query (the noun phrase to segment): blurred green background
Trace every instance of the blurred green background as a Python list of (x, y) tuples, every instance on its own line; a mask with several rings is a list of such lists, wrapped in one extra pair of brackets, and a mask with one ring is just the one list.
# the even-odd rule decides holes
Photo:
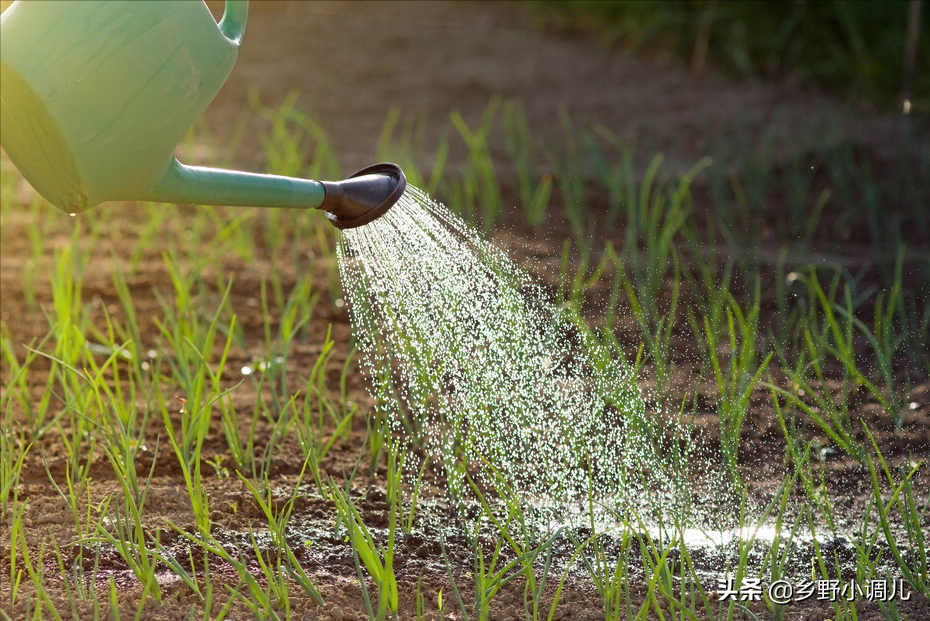
[(807, 88), (829, 91), (860, 106), (884, 109), (900, 106), (904, 92), (909, 28), (919, 31), (912, 53), (913, 61), (911, 100), (914, 111), (930, 111), (930, 13), (920, 0), (677, 0), (581, 0), (569, 3), (552, 0), (532, 0), (529, 4), (539, 26), (568, 32), (595, 31), (605, 44), (656, 55), (672, 55), (689, 63), (697, 73), (708, 63), (732, 77), (799, 78)]

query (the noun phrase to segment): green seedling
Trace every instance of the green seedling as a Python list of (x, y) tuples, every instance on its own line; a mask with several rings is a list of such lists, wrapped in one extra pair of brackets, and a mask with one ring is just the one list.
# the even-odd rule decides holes
[[(845, 307), (837, 307), (829, 301), (818, 281), (816, 274), (812, 269), (810, 276), (810, 284), (820, 301), (826, 322), (829, 326), (834, 340), (833, 344), (827, 344), (825, 349), (841, 363), (847, 376), (866, 388), (896, 420), (899, 416), (899, 407), (896, 402), (889, 401), (884, 394), (869, 381), (859, 369), (856, 360), (853, 342), (853, 332), (855, 327), (862, 329), (870, 340), (877, 353), (881, 354), (882, 348), (862, 322), (856, 323), (853, 313), (853, 305), (849, 286), (844, 287), (845, 299)], [(879, 364), (883, 374), (887, 373), (887, 382), (891, 383), (889, 368), (886, 372), (887, 362), (879, 356)], [(841, 326), (837, 314), (845, 320)], [(894, 398), (893, 386), (891, 398)]]
[[(266, 282), (263, 278), (260, 289), (265, 339), (265, 353), (268, 359), (257, 365), (266, 373), (271, 393), (276, 409), (280, 409), (289, 391), (287, 381), (287, 362), (294, 340), (311, 320), (313, 311), (320, 297), (320, 293), (311, 293), (311, 282), (308, 278), (296, 284), (283, 308), (279, 307), (278, 312), (270, 313), (266, 290)], [(279, 323), (276, 336), (272, 338), (271, 322), (276, 319)]]
[(500, 221), (503, 213), (503, 201), (490, 150), (488, 139), (501, 104), (500, 98), (492, 97), (482, 114), (480, 123), (476, 129), (471, 129), (460, 113), (454, 110), (450, 113), (450, 120), (464, 141), (468, 150), (469, 156), (464, 179), (464, 205), (472, 204), (476, 200), (481, 206), (481, 224), (485, 230), (489, 230)]
[[(409, 509), (406, 515), (402, 520), (402, 527), (405, 534), (409, 536), (412, 531), (422, 479), (430, 458), (427, 456), (419, 470), (411, 497)], [(399, 467), (403, 470), (403, 458)]]
[(13, 421), (10, 402), (7, 402), (6, 412), (2, 427), (0, 427), (0, 516), (7, 517), (11, 508), (17, 507), (19, 495), (19, 485), (24, 461), (28, 452), (32, 447), (32, 443), (26, 444), (25, 433), (15, 434), (13, 427)]
[[(275, 597), (276, 589), (288, 590), (287, 578), (279, 572), (288, 571), (277, 565), (273, 568), (268, 566), (262, 558), (258, 563), (269, 570), (274, 584), (270, 584), (263, 588), (255, 577), (253, 565), (240, 556), (232, 556), (212, 535), (206, 534), (192, 535), (171, 524), (178, 534), (192, 544), (202, 548), (206, 554), (212, 554), (226, 563), (235, 571), (239, 578), (238, 584), (234, 588), (227, 585), (223, 585), (230, 597), (216, 618), (222, 619), (227, 615), (234, 602), (241, 601), (252, 613), (255, 618), (262, 620), (284, 621), (278, 613), (278, 606)], [(204, 618), (214, 618), (209, 607), (205, 604)], [(250, 532), (254, 551), (258, 557), (262, 556), (255, 545), (254, 534)], [(212, 599), (212, 589), (208, 580), (205, 595), (205, 602), (208, 593)], [(209, 560), (205, 558), (205, 575), (209, 576)], [(241, 592), (245, 585), (246, 593)], [(287, 613), (284, 618), (288, 618)]]
[(70, 364), (54, 356), (34, 350), (31, 351), (52, 361), (56, 374), (56, 381), (61, 385), (66, 396), (66, 411), (69, 417), (71, 440), (59, 421), (55, 423), (68, 456), (69, 477), (76, 483), (82, 483), (88, 476), (91, 460), (100, 432), (100, 415), (108, 409), (105, 403), (116, 404), (116, 410), (120, 412), (118, 400), (105, 381), (105, 376), (109, 368), (115, 367), (116, 360), (120, 358), (127, 344), (113, 347), (113, 352), (103, 365), (98, 365), (87, 349), (87, 344), (84, 340), (81, 357), (88, 367), (80, 371)]
[[(177, 295), (174, 310), (165, 307), (165, 323), (156, 320), (156, 324), (174, 355), (174, 359), (169, 361), (174, 377), (184, 389), (184, 397), (180, 398), (181, 406), (178, 411), (180, 422), (179, 444), (181, 455), (190, 468), (193, 464), (195, 446), (199, 456), (199, 447), (208, 431), (211, 421), (213, 404), (221, 400), (224, 392), (221, 387), (221, 379), (232, 342), (232, 337), (235, 327), (235, 315), (226, 333), (227, 338), (215, 371), (209, 367), (214, 355), (214, 345), (220, 316), (228, 302), (232, 280), (227, 285), (222, 298), (209, 323), (205, 325), (197, 314), (189, 284), (175, 267), (174, 261), (166, 254), (165, 259)], [(168, 411), (162, 399), (162, 411), (165, 416)], [(175, 433), (168, 420), (171, 435)]]
[(720, 346), (716, 341), (706, 317), (704, 321), (707, 351), (712, 367), (718, 390), (717, 410), (721, 426), (721, 444), (729, 473), (734, 483), (738, 484), (738, 447), (744, 420), (748, 412), (750, 398), (773, 355), (770, 351), (759, 364), (757, 348), (758, 324), (760, 304), (760, 281), (756, 280), (754, 304), (745, 315), (737, 303), (731, 300), (726, 312), (729, 340), (729, 359), (725, 368), (721, 364), (717, 353)]
[(264, 383), (264, 373), (262, 373), (256, 386), (256, 399), (253, 407), (251, 421), (247, 435), (243, 436), (239, 428), (237, 417), (231, 394), (227, 394), (220, 402), (222, 428), (228, 449), (237, 468), (241, 471), (251, 472), (254, 477), (256, 472), (255, 443), (255, 433), (261, 411), (263, 407), (262, 398), (262, 390)]
[[(330, 324), (320, 353), (315, 361), (306, 384), (302, 405), (294, 417), (297, 429), (298, 439), (305, 456), (314, 455), (314, 462), (322, 461), (339, 439), (348, 437), (357, 408), (354, 404), (349, 405), (347, 399), (342, 398), (342, 410), (338, 409), (330, 396), (326, 375), (328, 364), (333, 354), (333, 344)], [(324, 428), (327, 415), (337, 427), (328, 440), (324, 441), (325, 435)], [(317, 405), (315, 413), (311, 397), (316, 397)]]
[(389, 609), (396, 619), (399, 604), (397, 582), (393, 568), (396, 522), (400, 499), (401, 472), (397, 466), (396, 453), (393, 447), (388, 446), (388, 456), (387, 501), (389, 505), (389, 516), (388, 539), (380, 554), (372, 536), (351, 499), (348, 484), (345, 489), (337, 486), (333, 480), (329, 480), (330, 496), (335, 502), (339, 518), (346, 528), (356, 561), (361, 561), (378, 590), (378, 600), (377, 619), (383, 621)]
[(54, 372), (57, 362), (52, 362), (53, 367), (46, 381), (46, 388), (37, 404), (32, 397), (29, 380), (29, 372), (32, 365), (46, 343), (53, 335), (55, 331), (49, 331), (43, 339), (37, 343), (33, 341), (26, 349), (25, 357), (21, 363), (15, 353), (13, 344), (9, 338), (5, 322), (0, 328), (0, 348), (2, 348), (3, 358), (10, 370), (10, 378), (4, 394), (0, 399), (0, 406), (8, 411), (14, 398), (25, 413), (30, 440), (38, 440), (57, 424), (60, 417), (64, 415), (64, 409), (47, 421), (52, 409), (53, 387), (57, 379)]
[[(726, 311), (732, 298), (733, 276), (735, 261), (732, 256), (722, 257), (718, 248), (713, 215), (708, 215), (707, 229), (703, 239), (695, 227), (685, 226), (682, 230), (691, 260), (682, 271), (683, 280), (686, 282), (691, 304), (687, 309), (687, 317), (696, 343), (705, 343), (706, 335), (702, 319), (707, 320), (715, 340), (726, 336)], [(710, 363), (705, 357), (703, 363)]]
[[(482, 494), (474, 480), (466, 473), (465, 478), (478, 499), (486, 516), (496, 528), (499, 537), (505, 541), (520, 563), (521, 568), (519, 572), (526, 580), (524, 592), (524, 604), (528, 617), (536, 621), (542, 611), (541, 597), (546, 584), (551, 563), (552, 545), (565, 529), (560, 528), (551, 533), (540, 534), (527, 518), (523, 508), (523, 498), (506, 480), (493, 464), (484, 460), (484, 465), (493, 479), (496, 488), (504, 503), (508, 517), (503, 524), (491, 508), (486, 496)], [(536, 562), (541, 559), (543, 563), (541, 571), (537, 573)], [(492, 574), (492, 581), (496, 579)]]
[[(823, 388), (826, 384), (823, 368), (824, 360), (832, 345), (827, 342), (826, 331), (831, 329), (831, 325), (828, 321), (821, 332), (806, 327), (803, 332), (804, 348), (799, 354), (796, 370), (783, 366), (782, 368), (792, 387), (788, 390), (770, 383), (766, 385), (793, 406), (807, 414), (824, 432), (830, 439), (846, 452), (864, 462), (862, 450), (852, 432), (848, 409), (848, 394), (844, 387), (839, 405), (832, 394), (826, 393)], [(841, 349), (850, 346), (851, 334), (846, 332), (847, 339)], [(811, 371), (817, 383), (817, 388), (808, 378)], [(813, 405), (808, 404), (808, 400), (812, 401)]]
[[(647, 534), (636, 537), (639, 546), (640, 558), (649, 581), (650, 597), (643, 605), (647, 607), (650, 601), (654, 611), (660, 611), (664, 608), (668, 609), (673, 618), (679, 614), (681, 618), (697, 619), (691, 611), (694, 607), (694, 600), (689, 602), (685, 590), (688, 576), (683, 565), (678, 567), (679, 575), (675, 576), (677, 563), (670, 555), (673, 550), (678, 550), (682, 545), (674, 540), (664, 545)], [(680, 583), (681, 589), (680, 596), (676, 597), (674, 591), (676, 582)]]
[[(586, 132), (580, 136), (586, 147), (594, 169), (597, 182), (607, 191), (608, 215), (608, 222), (613, 225), (621, 212), (624, 204), (629, 205), (636, 203), (636, 183), (633, 170), (633, 155), (635, 148), (635, 143), (626, 144), (605, 126), (597, 123), (593, 129), (593, 134)], [(603, 150), (596, 140), (595, 135), (614, 148), (620, 157), (616, 158)]]
[(10, 529), (10, 540), (9, 557), (7, 562), (9, 595), (8, 603), (11, 609), (17, 602), (23, 575), (26, 570), (17, 566), (18, 559), (23, 558), (18, 548), (25, 542), (24, 535), (24, 521), (25, 503), (14, 502), (11, 513), (4, 519), (9, 519)]
[[(160, 388), (156, 387), (164, 422), (168, 432), (168, 438), (181, 467), (188, 495), (190, 499), (199, 532), (203, 535), (209, 534), (211, 527), (211, 521), (209, 515), (209, 495), (202, 485), (200, 452), (202, 448), (203, 434), (198, 440), (190, 458), (185, 457), (184, 452), (175, 439), (175, 432), (168, 409)], [(193, 469), (189, 462), (193, 460)]]
[(384, 448), (390, 444), (390, 433), (388, 420), (384, 416), (376, 418), (373, 423), (373, 417), (366, 418), (366, 438), (369, 448), (369, 477), (374, 478), (377, 474)]
[(563, 161), (553, 150), (546, 149), (545, 153), (552, 175), (559, 190), (563, 205), (563, 212), (572, 232), (572, 237), (581, 252), (581, 263), (586, 264), (591, 260), (591, 253), (594, 225), (584, 213), (585, 195), (585, 176), (581, 146), (576, 134), (575, 127), (564, 105), (560, 105), (558, 109), (559, 118), (566, 144), (567, 154)]
[(430, 195), (435, 195), (443, 178), (449, 153), (448, 126), (444, 127), (431, 159), (433, 163), (428, 176), (421, 165), (428, 150), (426, 139), (428, 116), (425, 112), (407, 116), (404, 120), (402, 126), (398, 131), (401, 115), (400, 107), (392, 106), (388, 113), (379, 135), (377, 152), (379, 160), (394, 162), (401, 166), (410, 184), (423, 189)]
[[(315, 179), (334, 179), (342, 177), (338, 154), (335, 147), (329, 140), (321, 124), (294, 106), (299, 96), (298, 91), (294, 90), (290, 92), (277, 110), (264, 107), (258, 98), (257, 90), (253, 89), (249, 93), (249, 102), (253, 109), (272, 123), (272, 141), (277, 141), (281, 145), (280, 150), (285, 153), (296, 153), (293, 141), (301, 139), (302, 131), (314, 145), (313, 154), (310, 158), (303, 157), (301, 161), (306, 162), (306, 171), (309, 177)], [(279, 174), (288, 174), (277, 166), (269, 164), (269, 169)], [(276, 148), (266, 146), (266, 150), (274, 152)], [(285, 155), (285, 162), (296, 160), (288, 160)], [(304, 154), (309, 153), (309, 148)]]
[(520, 201), (525, 219), (534, 228), (542, 224), (546, 216), (552, 191), (552, 176), (546, 173), (537, 179), (532, 171), (534, 164), (534, 151), (537, 147), (533, 139), (523, 106), (518, 101), (506, 101), (502, 110), (505, 145), (516, 172), (518, 180)]
[(115, 509), (111, 514), (112, 534), (101, 522), (96, 524), (97, 537), (94, 541), (105, 542), (114, 547), (120, 556), (143, 586), (142, 603), (150, 593), (161, 603), (162, 595), (160, 586), (155, 575), (158, 558), (150, 546), (159, 547), (157, 535), (148, 542), (142, 523), (142, 512), (155, 467), (154, 459), (145, 483), (140, 487), (136, 479), (135, 464), (132, 460), (132, 452), (125, 440), (120, 445), (122, 454), (117, 454), (109, 444), (106, 448), (108, 458), (120, 483), (123, 494), (123, 507)]
[[(246, 486), (259, 505), (268, 521), (272, 541), (277, 553), (277, 593), (280, 604), (283, 596), (286, 597), (286, 586), (288, 578), (296, 581), (309, 596), (319, 604), (323, 603), (321, 596), (295, 556), (286, 539), (286, 530), (294, 509), (294, 505), (298, 497), (298, 491), (309, 466), (313, 468), (319, 465), (311, 463), (312, 457), (306, 457), (290, 498), (282, 505), (272, 499), (271, 486), (266, 475), (264, 482), (265, 493), (264, 497), (252, 483), (239, 473), (239, 478)], [(275, 572), (266, 565), (259, 552), (253, 534), (252, 539), (257, 557), (271, 586)]]
[[(629, 595), (627, 573), (627, 561), (632, 539), (627, 531), (623, 531), (616, 559), (613, 563), (610, 562), (606, 548), (602, 542), (607, 537), (607, 533), (596, 533), (583, 542), (579, 541), (573, 533), (568, 532), (568, 536), (575, 549), (573, 560), (579, 557), (601, 600), (607, 621), (617, 621), (624, 618), (632, 618), (632, 607), (629, 601)], [(621, 615), (621, 605), (626, 601), (626, 607)], [(593, 547), (592, 551), (587, 550), (589, 546)]]
[(21, 543), (20, 552), (24, 567), (33, 585), (35, 591), (34, 596), (37, 606), (33, 619), (44, 619), (43, 610), (45, 609), (58, 621), (63, 621), (61, 616), (52, 602), (51, 598), (45, 587), (46, 582), (45, 575), (46, 568), (45, 559), (47, 547), (47, 541), (42, 541), (37, 552), (38, 556), (33, 563), (24, 531), (20, 530), (19, 534)]
[(68, 602), (71, 608), (72, 617), (76, 619), (80, 617), (77, 612), (76, 600), (95, 603), (97, 599), (96, 586), (99, 574), (100, 551), (98, 547), (95, 555), (93, 564), (89, 572), (83, 566), (83, 558), (80, 556), (73, 561), (70, 572), (65, 565), (64, 555), (56, 541), (52, 538), (52, 543), (61, 581), (65, 588)]
[[(490, 603), (500, 590), (510, 582), (525, 574), (526, 570), (519, 557), (506, 562), (501, 555), (506, 540), (502, 537), (497, 537), (487, 561), (479, 537), (480, 523), (475, 526), (472, 538), (474, 542), (473, 563), (473, 574), (475, 582), (474, 593), (474, 609), (479, 621), (488, 621), (490, 613)], [(442, 539), (440, 543), (452, 587), (464, 618), (469, 618), (463, 599), (452, 575), (452, 566), (445, 547), (445, 543)], [(520, 508), (511, 506), (504, 524), (505, 529), (510, 527)]]
[(415, 595), (415, 599), (416, 621), (426, 621), (426, 599), (422, 592), (422, 576), (423, 572), (422, 568), (418, 575), (417, 586)]
[[(906, 474), (900, 484), (896, 486), (887, 464), (880, 452), (876, 440), (867, 426), (863, 421), (863, 427), (871, 442), (888, 485), (894, 490), (890, 500), (886, 505), (881, 497), (879, 475), (871, 457), (867, 455), (867, 461), (871, 479), (874, 500), (881, 528), (896, 564), (911, 587), (918, 593), (925, 596), (930, 595), (930, 583), (928, 579), (930, 568), (928, 561), (926, 537), (920, 520), (930, 504), (930, 496), (925, 503), (924, 509), (918, 513), (913, 491), (913, 478), (924, 462), (918, 462)], [(889, 519), (890, 511), (893, 506), (897, 508), (903, 521), (908, 542), (918, 552), (918, 563), (915, 571), (903, 558), (891, 530)]]

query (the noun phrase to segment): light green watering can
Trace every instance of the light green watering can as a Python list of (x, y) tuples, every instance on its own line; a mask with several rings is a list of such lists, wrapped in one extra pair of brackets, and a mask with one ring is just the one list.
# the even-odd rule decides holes
[(235, 64), (247, 17), (248, 2), (228, 0), (222, 20), (217, 24), (203, 1), (29, 1), (15, 1), (0, 17), (0, 143), (27, 180), (48, 202), (73, 215), (105, 201), (130, 200), (238, 206), (322, 208), (338, 228), (361, 226), (385, 213), (403, 193), (407, 183), (403, 173), (394, 163), (370, 166), (337, 183), (187, 166), (172, 156), (175, 148), (216, 95)]

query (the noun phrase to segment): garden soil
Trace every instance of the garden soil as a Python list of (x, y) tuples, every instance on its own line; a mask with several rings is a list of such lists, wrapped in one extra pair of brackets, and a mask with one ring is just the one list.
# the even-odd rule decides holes
[[(541, 32), (519, 4), (461, 2), (253, 2), (238, 64), (202, 122), (212, 140), (202, 145), (204, 162), (213, 159), (241, 118), (246, 127), (235, 156), (238, 165), (258, 171), (264, 163), (261, 139), (268, 122), (242, 115), (252, 97), (273, 108), (296, 90), (297, 106), (309, 110), (326, 131), (347, 172), (375, 161), (380, 131), (391, 108), (428, 115), (427, 135), (435, 139), (453, 109), (474, 127), (492, 95), (521, 100), (535, 136), (550, 145), (564, 144), (558, 111), (563, 106), (577, 123), (601, 124), (620, 137), (637, 140), (644, 153), (664, 152), (667, 172), (683, 172), (704, 155), (724, 152), (733, 160), (752, 155), (764, 139), (774, 137), (773, 163), (832, 144), (849, 144), (872, 157), (880, 169), (905, 131), (903, 118), (861, 108), (848, 113), (829, 98), (808, 93), (789, 77), (777, 83), (730, 82), (711, 71), (697, 78), (672, 59), (644, 58), (601, 46), (592, 34)], [(320, 607), (293, 587), (292, 612), (296, 619), (365, 619), (363, 599), (348, 544), (334, 535), (334, 506), (309, 489), (295, 506), (291, 544), (327, 602)], [(421, 510), (432, 518), (400, 541), (394, 566), (400, 582), (402, 619), (415, 618), (414, 595), (420, 580), (427, 619), (464, 619), (454, 602), (441, 543), (459, 584), (469, 584), (470, 552), (462, 535), (442, 527), (456, 519), (436, 488), (427, 488)], [(34, 555), (51, 534), (69, 564), (77, 552), (75, 519), (48, 479), (65, 480), (65, 450), (59, 440), (45, 438), (30, 449), (23, 472), (20, 498), (26, 501), (26, 538)], [(193, 532), (195, 525), (178, 463), (152, 423), (138, 467), (139, 474), (154, 473), (145, 509), (145, 526), (169, 549), (186, 556), (186, 546), (171, 524)], [(246, 549), (250, 523), (259, 528), (266, 518), (246, 488), (227, 470), (207, 463), (227, 453), (217, 420), (203, 450), (214, 532), (221, 541)], [(784, 443), (766, 393), (754, 394), (741, 463), (753, 481), (749, 492), (764, 501), (775, 495), (784, 475)], [(46, 335), (47, 319), (26, 310), (24, 280), (30, 244), (26, 235), (6, 236), (2, 254), (0, 315), (21, 358), (26, 344)], [(230, 301), (257, 351), (233, 353), (227, 365), (237, 370), (260, 354), (263, 326), (257, 291), (275, 259), (263, 255), (249, 263), (227, 256), (203, 276), (206, 283), (236, 273)], [(112, 256), (128, 257), (139, 234), (133, 206), (128, 206), (91, 251), (83, 289), (101, 326), (104, 309), (119, 317), (118, 299), (108, 273)], [(875, 429), (881, 449), (893, 467), (901, 465), (930, 446), (930, 383), (913, 386), (903, 434), (894, 433), (875, 405), (862, 400), (859, 416)], [(327, 372), (330, 384), (336, 384), (351, 341), (348, 313), (323, 291), (306, 344), (298, 346), (288, 361), (291, 377), (304, 376), (318, 355), (329, 323), (337, 352)], [(545, 281), (558, 272), (564, 224), (553, 219), (541, 236), (519, 224), (516, 216), (491, 238)], [(142, 334), (158, 334), (154, 321), (161, 313), (156, 291), (168, 296), (172, 287), (158, 248), (151, 249), (130, 282)], [(872, 493), (869, 473), (856, 462), (837, 454), (824, 462), (841, 502), (836, 511), (856, 524)], [(712, 412), (713, 387), (695, 385), (696, 365), (686, 347), (687, 326), (682, 326), (673, 399), (698, 394), (701, 414), (695, 426), (712, 438), (718, 422)], [(603, 619), (592, 586), (574, 574), (568, 577), (552, 619)], [(164, 602), (147, 604), (144, 619), (187, 619), (196, 598), (166, 570), (162, 577)], [(303, 464), (296, 438), (288, 438), (271, 466), (271, 482), (277, 498), (289, 496)], [(382, 464), (374, 478), (355, 491), (363, 517), (382, 538), (387, 518)], [(340, 481), (362, 450), (366, 417), (359, 415), (349, 440), (338, 443), (322, 463), (323, 471)], [(123, 618), (133, 613), (141, 591), (124, 562), (112, 551), (101, 555), (102, 575), (116, 579)], [(0, 530), (0, 607), (15, 620), (26, 613), (21, 603), (9, 609), (11, 528), (5, 515)], [(105, 454), (94, 454), (89, 491), (91, 507), (119, 489)], [(491, 619), (522, 619), (523, 584), (516, 580), (494, 600)], [(20, 179), (15, 199), (25, 208), (4, 218), (3, 227), (28, 231), (32, 190)], [(831, 619), (835, 613), (831, 604), (812, 600), (789, 606), (785, 619)], [(897, 605), (903, 619), (930, 620), (930, 601), (916, 596)], [(362, 374), (351, 372), (347, 391), (364, 413), (372, 407)], [(65, 616), (71, 613), (64, 586), (53, 583), (48, 597)], [(255, 388), (245, 385), (235, 392), (239, 412), (251, 412)], [(212, 572), (215, 584), (236, 585), (232, 571), (218, 562)], [(884, 619), (877, 604), (858, 603), (859, 620)], [(629, 589), (636, 609), (648, 596), (647, 584), (633, 580)], [(872, 249), (856, 245), (854, 230), (846, 258), (852, 266)], [(52, 294), (44, 277), (34, 281), (39, 304), (51, 305)], [(632, 353), (639, 343), (633, 322), (619, 328)], [(92, 619), (92, 605), (77, 601), (72, 612), (79, 619)], [(69, 233), (47, 240), (47, 254), (70, 243)], [(185, 222), (171, 222), (161, 236), (183, 236)], [(321, 283), (328, 275), (323, 261), (307, 261)], [(760, 602), (744, 602), (761, 620), (771, 616)], [(602, 218), (603, 197), (592, 196), (592, 218)], [(271, 427), (262, 421), (256, 435), (259, 447), (267, 440)], [(720, 571), (721, 558), (699, 559), (708, 571)], [(622, 231), (605, 230), (604, 239), (622, 243)], [(246, 607), (236, 604), (229, 616), (248, 619)], [(450, 166), (461, 166), (465, 153), (452, 150)], [(773, 313), (774, 295), (763, 298), (764, 313)], [(924, 494), (928, 485), (924, 471), (914, 483)], [(283, 271), (284, 286), (294, 285), (294, 273)], [(595, 288), (590, 303), (593, 310), (603, 292)], [(46, 556), (49, 573), (57, 574), (52, 555)], [(5, 389), (11, 372), (4, 365), (2, 377)], [(837, 559), (850, 553), (838, 542)], [(802, 576), (809, 554), (795, 568)], [(45, 382), (37, 377), (35, 399)], [(777, 253), (774, 243), (759, 253)], [(445, 610), (437, 610), (441, 591)], [(508, 170), (498, 170), (506, 185)], [(168, 405), (177, 413), (183, 402)], [(50, 259), (35, 273), (44, 274)]]

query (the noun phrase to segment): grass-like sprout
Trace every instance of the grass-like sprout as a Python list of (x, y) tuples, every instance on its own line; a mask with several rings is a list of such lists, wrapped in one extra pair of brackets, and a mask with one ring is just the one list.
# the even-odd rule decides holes
[[(376, 617), (379, 621), (385, 620), (388, 610), (396, 618), (399, 604), (398, 587), (393, 565), (395, 550), (395, 534), (400, 502), (401, 471), (398, 465), (396, 450), (388, 445), (387, 501), (389, 510), (388, 538), (386, 545), (379, 549), (370, 531), (364, 522), (350, 495), (350, 489), (347, 482), (345, 488), (338, 486), (331, 478), (329, 482), (330, 497), (334, 500), (339, 518), (345, 526), (356, 563), (360, 561), (373, 581), (378, 591), (378, 603)], [(367, 603), (368, 599), (367, 587), (359, 576)]]

